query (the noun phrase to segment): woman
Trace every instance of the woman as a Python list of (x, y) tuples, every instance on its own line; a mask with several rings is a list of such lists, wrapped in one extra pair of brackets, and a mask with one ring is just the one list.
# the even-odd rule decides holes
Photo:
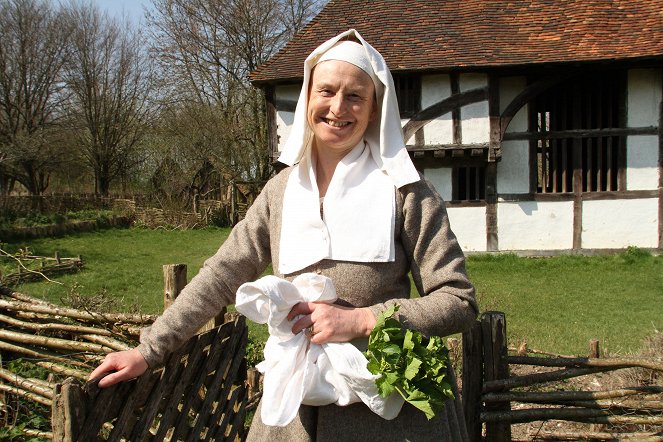
[[(239, 285), (256, 279), (271, 261), (277, 276), (291, 280), (301, 273), (314, 272), (330, 277), (340, 298), (336, 304), (298, 303), (290, 313), (293, 334), (308, 330), (312, 343), (343, 342), (370, 335), (378, 313), (393, 303), (400, 304), (400, 319), (406, 326), (428, 335), (444, 336), (466, 330), (477, 314), (474, 290), (465, 273), (463, 254), (450, 228), (443, 201), (433, 187), (418, 175), (405, 149), (392, 78), (382, 56), (351, 29), (322, 44), (305, 60), (304, 81), (291, 133), (279, 160), (291, 166), (270, 180), (248, 212), (216, 254), (210, 258), (173, 304), (141, 337), (141, 345), (130, 351), (111, 354), (90, 376), (117, 369), (100, 382), (101, 387), (138, 376), (150, 366), (158, 365), (222, 307), (232, 303)], [(264, 425), (256, 412), (248, 440), (467, 440), (458, 402), (448, 401), (443, 414), (428, 422), (423, 413), (406, 403), (396, 419), (387, 421), (373, 414), (362, 402), (344, 407), (333, 405), (319, 407), (301, 406), (297, 418), (284, 428)], [(422, 297), (409, 300), (410, 287), (409, 272)]]

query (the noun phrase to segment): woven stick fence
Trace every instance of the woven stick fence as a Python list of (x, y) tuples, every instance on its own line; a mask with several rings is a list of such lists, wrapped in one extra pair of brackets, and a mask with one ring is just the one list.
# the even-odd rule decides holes
[[(21, 283), (42, 280), (46, 277), (50, 277), (68, 273), (75, 273), (81, 270), (83, 266), (83, 261), (81, 256), (73, 258), (60, 257), (57, 251), (54, 257), (36, 256), (27, 254), (16, 256), (5, 256), (5, 259), (10, 258), (16, 261), (17, 265), (17, 271), (10, 273), (4, 275), (0, 274), (0, 282), (5, 286), (15, 286)], [(38, 266), (34, 265), (38, 262)]]
[[(620, 440), (663, 441), (663, 383), (600, 391), (545, 391), (546, 383), (569, 380), (578, 377), (631, 368), (663, 372), (663, 361), (621, 358), (617, 359), (509, 355), (506, 339), (506, 316), (499, 312), (487, 312), (476, 323), (471, 331), (463, 336), (463, 401), (470, 440), (482, 440), (482, 431), (486, 441), (512, 441), (511, 424), (551, 420), (595, 424), (587, 430), (577, 431), (561, 431), (530, 435), (527, 440)], [(515, 365), (545, 368), (544, 372), (518, 376), (510, 376), (510, 367)], [(612, 432), (607, 429), (624, 427), (640, 429), (629, 432), (616, 431)], [(520, 353), (527, 353), (527, 349), (520, 348)], [(601, 430), (596, 429), (600, 424)]]
[[(222, 313), (202, 329), (178, 354), (171, 357), (165, 368), (148, 372), (144, 378), (113, 389), (101, 390), (96, 386), (98, 380), (85, 384), (90, 372), (101, 362), (107, 353), (129, 349), (136, 345), (141, 328), (152, 323), (157, 316), (119, 313), (103, 313), (60, 306), (0, 286), (0, 355), (22, 358), (24, 364), (37, 366), (49, 373), (48, 381), (26, 377), (0, 367), (0, 407), (10, 397), (16, 397), (52, 408), (57, 416), (53, 421), (53, 432), (24, 428), (23, 435), (65, 441), (111, 439), (147, 432), (152, 435), (129, 440), (148, 440), (160, 431), (167, 431), (169, 440), (211, 440), (232, 440), (242, 437), (245, 411), (255, 407), (260, 397), (260, 375), (253, 369), (247, 371), (244, 356), (246, 344), (246, 328), (243, 318)], [(168, 307), (186, 284), (186, 265), (164, 265), (164, 306)], [(149, 409), (155, 413), (150, 422), (144, 421), (138, 430), (136, 416), (148, 417), (144, 410), (151, 401), (155, 403)], [(127, 403), (135, 405), (131, 417), (123, 411)], [(108, 405), (122, 404), (122, 415)], [(138, 394), (130, 403), (123, 400), (130, 395)], [(170, 402), (179, 411), (164, 409)], [(94, 428), (100, 421), (102, 425), (93, 438)], [(186, 398), (181, 394), (184, 387), (191, 397)], [(89, 404), (98, 404), (102, 414)]]
[(121, 383), (102, 390), (97, 387), (98, 379), (83, 386), (72, 377), (57, 387), (53, 407), (53, 440), (60, 442), (83, 442), (100, 440), (115, 441), (178, 441), (241, 440), (243, 435), (246, 399), (246, 370), (244, 352), (248, 333), (242, 316), (236, 316), (234, 320), (192, 338), (183, 349), (170, 357), (163, 368), (149, 371), (136, 380)]

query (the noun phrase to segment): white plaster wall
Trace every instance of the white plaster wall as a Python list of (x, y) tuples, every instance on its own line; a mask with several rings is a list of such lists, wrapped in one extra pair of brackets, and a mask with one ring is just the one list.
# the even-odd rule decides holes
[(659, 154), (659, 141), (657, 136), (653, 135), (644, 135), (640, 136), (627, 136), (627, 165), (626, 172), (627, 190), (654, 190), (658, 188), (659, 176), (658, 160)]
[[(277, 111), (276, 115), (277, 135), (279, 140), (278, 145), (278, 151), (280, 152), (283, 145), (287, 139), (294, 121), (294, 112)], [(301, 90), (301, 85), (288, 85), (286, 86), (279, 86), (275, 88), (275, 99), (284, 100), (297, 101)]]
[(463, 207), (461, 208), (447, 207), (451, 228), (457, 238), (462, 250), (467, 251), (487, 251), (486, 236), (486, 216), (485, 207)]
[[(499, 83), (500, 109), (500, 113), (504, 112), (513, 99), (525, 89), (527, 85), (527, 81), (525, 77), (520, 76), (518, 77), (508, 77), (500, 78)], [(518, 111), (511, 121), (507, 129), (508, 132), (522, 132), (527, 131), (528, 127), (527, 116), (527, 104)]]
[(660, 70), (650, 69), (633, 69), (628, 72), (627, 106), (628, 112), (627, 121), (628, 127), (635, 127), (658, 126), (659, 114), (659, 109), (662, 93), (662, 82)]
[(529, 160), (529, 143), (525, 140), (511, 140), (502, 143), (502, 160), (497, 163), (497, 190), (498, 194), (502, 194), (506, 193), (513, 194), (524, 194), (529, 193), (529, 175), (530, 171)]
[(524, 201), (515, 203), (501, 202), (497, 205), (498, 227), (498, 242), (500, 250), (556, 250), (571, 249), (573, 245), (573, 201), (550, 202)]
[[(421, 78), (421, 108), (424, 109), (430, 106), (450, 97), (451, 93), (450, 80), (448, 75), (428, 75)], [(425, 125), (423, 129), (425, 144), (429, 145), (444, 144), (451, 144), (453, 141), (453, 129), (451, 112), (437, 118)], [(407, 142), (413, 142), (413, 138)]]
[(658, 198), (649, 198), (647, 199), (583, 201), (582, 230), (582, 248), (624, 248), (629, 246), (648, 247), (658, 247)]
[[(490, 138), (490, 129), (488, 100), (461, 107), (461, 126), (462, 140), (463, 144), (488, 143)], [(465, 92), (473, 89), (488, 87), (488, 78), (486, 74), (470, 73), (459, 75), (460, 92)]]
[[(662, 80), (660, 70), (648, 69), (634, 69), (628, 71), (627, 102), (627, 127), (640, 127), (659, 126), (659, 110), (662, 93)], [(659, 180), (658, 159), (659, 154), (658, 136), (627, 136), (627, 190), (648, 190), (657, 189)]]
[(429, 169), (424, 169), (423, 173), (426, 179), (431, 182), (437, 191), (445, 201), (452, 201), (452, 168), (431, 168)]

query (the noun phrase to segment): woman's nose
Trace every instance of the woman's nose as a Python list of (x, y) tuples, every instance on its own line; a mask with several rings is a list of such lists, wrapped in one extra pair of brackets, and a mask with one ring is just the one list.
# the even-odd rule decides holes
[(336, 94), (332, 99), (330, 105), (331, 112), (338, 116), (342, 114), (344, 110), (345, 104), (345, 100), (342, 94)]

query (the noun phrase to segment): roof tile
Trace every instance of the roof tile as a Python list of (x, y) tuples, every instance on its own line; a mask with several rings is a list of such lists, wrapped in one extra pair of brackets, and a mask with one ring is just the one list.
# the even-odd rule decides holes
[(331, 0), (312, 21), (273, 57), (251, 74), (252, 81), (260, 82), (299, 79), (302, 75), (303, 60), (321, 42), (353, 26), (383, 55), (392, 70), (446, 70), (458, 67), (493, 67), (522, 64), (638, 58), (663, 56), (663, 0), (439, 0), (435, 1), (399, 0)]

